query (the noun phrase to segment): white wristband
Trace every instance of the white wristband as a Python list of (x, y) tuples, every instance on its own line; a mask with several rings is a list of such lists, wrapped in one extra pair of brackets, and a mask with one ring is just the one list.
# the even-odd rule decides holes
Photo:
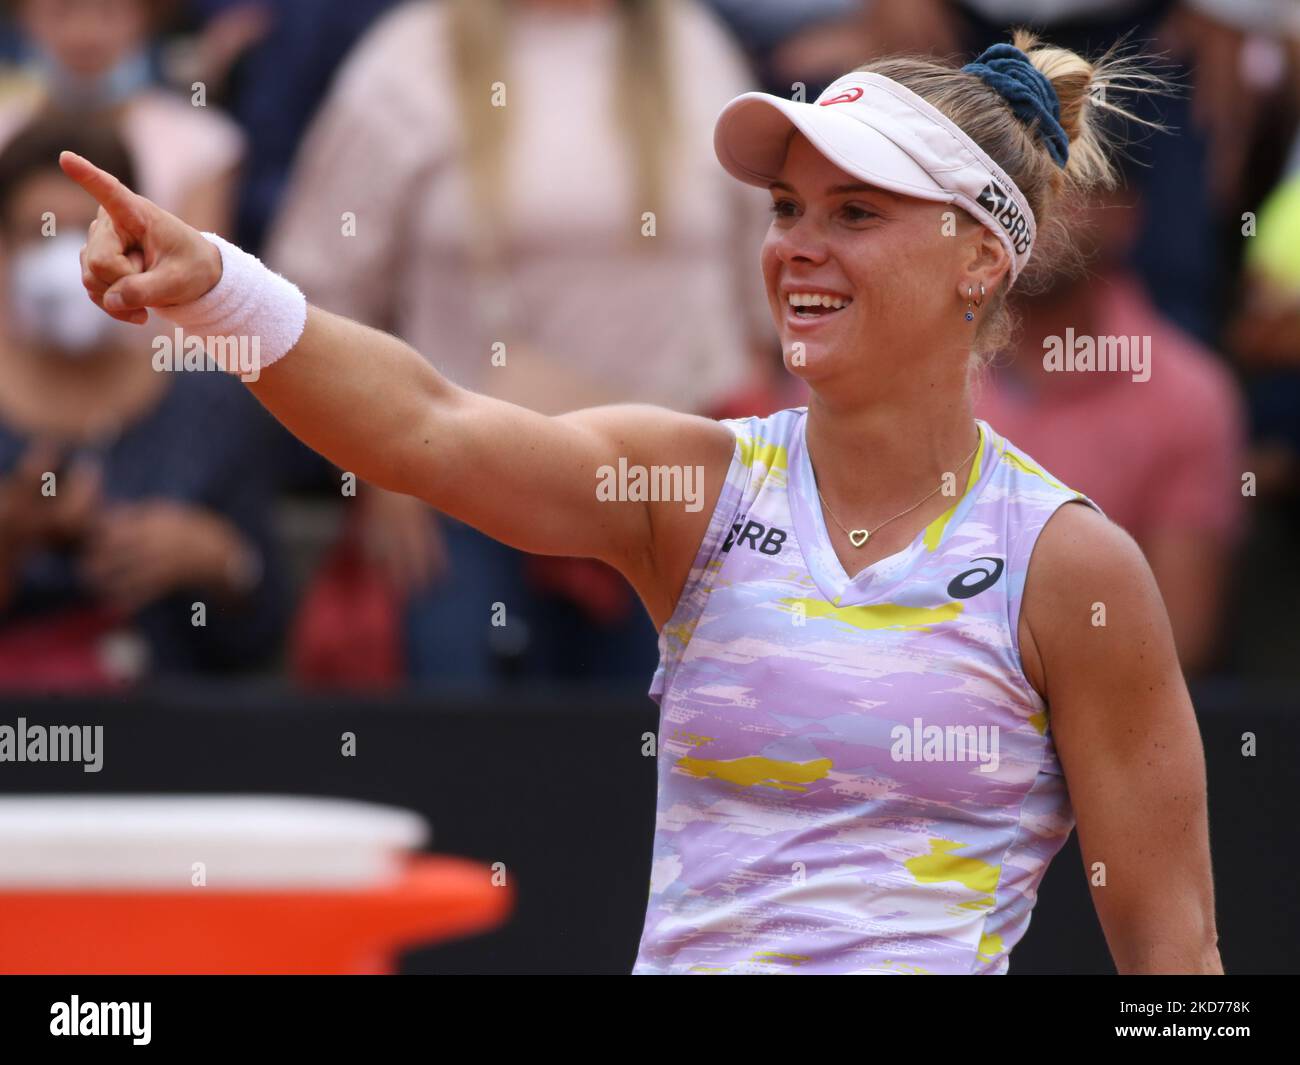
[[(266, 267), (260, 260), (213, 233), (204, 232), (202, 236), (217, 247), (222, 257), (222, 279), (207, 293), (191, 303), (155, 309), (157, 314), (193, 335), (203, 336), (209, 356), (225, 370), (255, 380), (259, 370), (282, 357), (296, 345), (305, 327), (307, 307), (305, 296), (295, 285)], [(242, 338), (247, 338), (246, 350)]]

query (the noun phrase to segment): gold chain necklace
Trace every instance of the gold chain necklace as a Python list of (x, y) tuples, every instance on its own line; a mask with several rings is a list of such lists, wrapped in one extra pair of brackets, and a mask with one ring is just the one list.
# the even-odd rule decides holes
[[(816, 489), (820, 499), (827, 512), (839, 527), (847, 534), (852, 545), (856, 548), (860, 548), (866, 544), (871, 534), (877, 532), (886, 525), (916, 509), (939, 491), (942, 486), (942, 479), (941, 484), (912, 506), (881, 523), (874, 530), (860, 529), (850, 529), (841, 522), (831, 509), (820, 489)], [(981, 432), (980, 439), (973, 451), (957, 466), (958, 472), (972, 459), (979, 448), (982, 438)]]

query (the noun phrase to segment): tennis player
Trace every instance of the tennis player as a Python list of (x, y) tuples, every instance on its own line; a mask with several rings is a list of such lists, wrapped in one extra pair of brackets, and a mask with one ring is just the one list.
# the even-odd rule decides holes
[[(1042, 874), (1076, 822), (1095, 906), (1120, 972), (1220, 973), (1209, 855), (1203, 753), (1164, 607), (1134, 540), (972, 412), (972, 371), (1007, 332), (1005, 297), (1078, 194), (1111, 176), (1095, 121), (1127, 79), (1121, 62), (1087, 60), (1020, 34), (959, 70), (926, 59), (885, 59), (838, 79), (812, 104), (752, 93), (730, 102), (716, 123), (716, 154), (737, 179), (771, 189), (773, 217), (760, 259), (788, 367), (812, 388), (808, 407), (724, 423), (633, 404), (547, 417), (457, 388), (400, 340), (309, 306), (295, 287), (220, 238), (196, 232), (81, 158), (64, 153), (62, 167), (103, 205), (83, 251), (83, 281), (93, 300), (116, 319), (143, 324), (150, 308), (196, 337), (257, 337), (263, 371), (251, 390), (293, 433), (340, 467), (384, 488), (409, 494), (525, 552), (602, 558), (627, 576), (659, 629), (661, 659), (650, 690), (660, 703), (658, 815), (648, 907), (636, 973), (1003, 973), (1028, 924)], [(688, 503), (696, 471), (704, 492)]]

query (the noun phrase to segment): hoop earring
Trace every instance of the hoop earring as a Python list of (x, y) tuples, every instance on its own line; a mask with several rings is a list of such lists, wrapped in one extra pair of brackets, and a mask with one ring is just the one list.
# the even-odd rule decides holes
[(975, 318), (972, 310), (972, 303), (973, 287), (968, 285), (968, 298), (964, 317), (965, 321), (970, 322)]
[[(974, 300), (974, 306), (977, 308), (981, 307), (986, 294), (985, 287), (982, 281), (979, 286), (980, 290), (980, 295), (979, 299)], [(968, 285), (968, 297), (970, 293), (970, 289)]]

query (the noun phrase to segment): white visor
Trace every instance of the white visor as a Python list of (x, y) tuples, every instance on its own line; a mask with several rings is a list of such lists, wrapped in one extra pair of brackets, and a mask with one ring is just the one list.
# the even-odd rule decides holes
[(765, 93), (749, 92), (730, 101), (718, 116), (714, 136), (715, 151), (723, 167), (740, 181), (765, 188), (778, 178), (794, 130), (798, 129), (827, 160), (863, 182), (906, 196), (959, 205), (1000, 238), (1011, 259), (1010, 279), (1013, 283), (1029, 258), (1037, 230), (1033, 214), (1019, 189), (973, 140), (938, 110), (900, 83), (876, 73), (854, 72), (835, 80), (814, 103), (796, 102)]

